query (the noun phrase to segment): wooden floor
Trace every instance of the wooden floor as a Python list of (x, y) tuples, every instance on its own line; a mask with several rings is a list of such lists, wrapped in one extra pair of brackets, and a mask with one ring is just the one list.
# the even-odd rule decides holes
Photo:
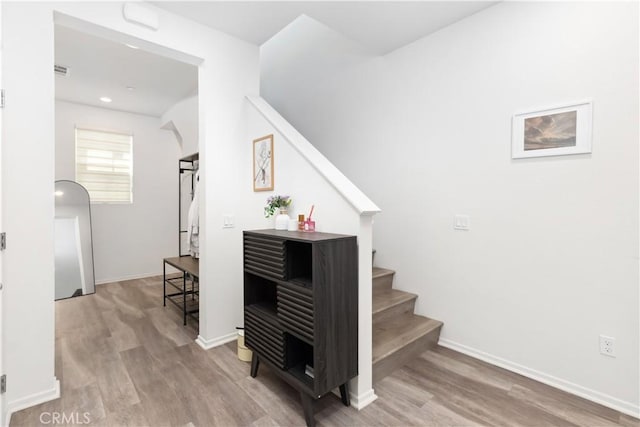
[[(236, 359), (234, 343), (207, 351), (202, 350), (194, 341), (197, 334), (193, 326), (182, 327), (182, 318), (175, 307), (162, 307), (162, 286), (161, 277), (97, 286), (97, 294), (56, 302), (56, 374), (61, 383), (61, 398), (14, 414), (11, 420), (13, 426), (51, 425), (52, 413), (62, 414), (79, 424), (120, 426), (304, 426), (298, 393), (279, 380), (263, 365), (256, 379), (249, 377), (249, 365)], [(362, 411), (343, 406), (337, 397), (329, 395), (318, 403), (316, 418), (319, 426), (463, 426), (482, 425), (515, 426), (640, 426), (638, 420), (452, 351), (439, 347), (382, 380), (375, 386), (379, 399)]]

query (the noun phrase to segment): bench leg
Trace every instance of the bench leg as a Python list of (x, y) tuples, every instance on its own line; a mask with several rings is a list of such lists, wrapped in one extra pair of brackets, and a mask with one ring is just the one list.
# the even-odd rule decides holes
[(185, 325), (186, 327), (187, 321), (187, 314), (186, 303), (187, 299), (186, 276), (186, 272), (183, 272), (183, 325)]

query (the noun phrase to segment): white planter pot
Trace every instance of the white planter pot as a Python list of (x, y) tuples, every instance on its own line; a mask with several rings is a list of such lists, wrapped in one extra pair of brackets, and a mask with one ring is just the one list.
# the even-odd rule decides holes
[(283, 209), (281, 208), (279, 213), (275, 218), (275, 229), (278, 230), (287, 230), (288, 228), (290, 218), (289, 217), (287, 213), (287, 209)]

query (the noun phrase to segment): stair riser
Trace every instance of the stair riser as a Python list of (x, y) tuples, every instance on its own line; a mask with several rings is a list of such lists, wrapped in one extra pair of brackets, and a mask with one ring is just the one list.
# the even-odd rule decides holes
[(373, 278), (373, 289), (391, 289), (392, 287), (393, 279), (394, 275), (392, 274), (387, 274), (389, 275), (385, 275), (378, 277)]
[(403, 347), (386, 357), (376, 362), (373, 366), (373, 383), (377, 382), (397, 369), (403, 366), (426, 351), (436, 347), (438, 342), (441, 326), (440, 326), (409, 344)]
[(380, 312), (374, 313), (373, 318), (373, 324), (377, 324), (388, 320), (400, 315), (407, 314), (413, 314), (414, 311), (416, 298), (412, 299), (388, 308)]

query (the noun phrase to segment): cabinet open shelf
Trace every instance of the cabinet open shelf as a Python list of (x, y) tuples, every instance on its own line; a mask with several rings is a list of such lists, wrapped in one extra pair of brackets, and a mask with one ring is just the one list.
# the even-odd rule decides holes
[(269, 322), (273, 324), (278, 324), (277, 315), (277, 310), (276, 305), (265, 302), (257, 303), (245, 307), (245, 310), (255, 313), (256, 316), (260, 317)]
[(297, 277), (290, 279), (288, 282), (295, 285), (310, 289), (312, 288), (312, 279), (308, 277)]
[(303, 384), (307, 389), (306, 393), (313, 393), (314, 387), (314, 378), (311, 377), (305, 374), (306, 364), (302, 363), (293, 366), (287, 369), (287, 372)]
[(287, 266), (288, 280), (294, 282), (300, 283), (302, 286), (311, 287), (313, 282), (312, 259), (312, 244), (307, 242), (291, 241), (287, 241), (285, 245), (287, 253)]

